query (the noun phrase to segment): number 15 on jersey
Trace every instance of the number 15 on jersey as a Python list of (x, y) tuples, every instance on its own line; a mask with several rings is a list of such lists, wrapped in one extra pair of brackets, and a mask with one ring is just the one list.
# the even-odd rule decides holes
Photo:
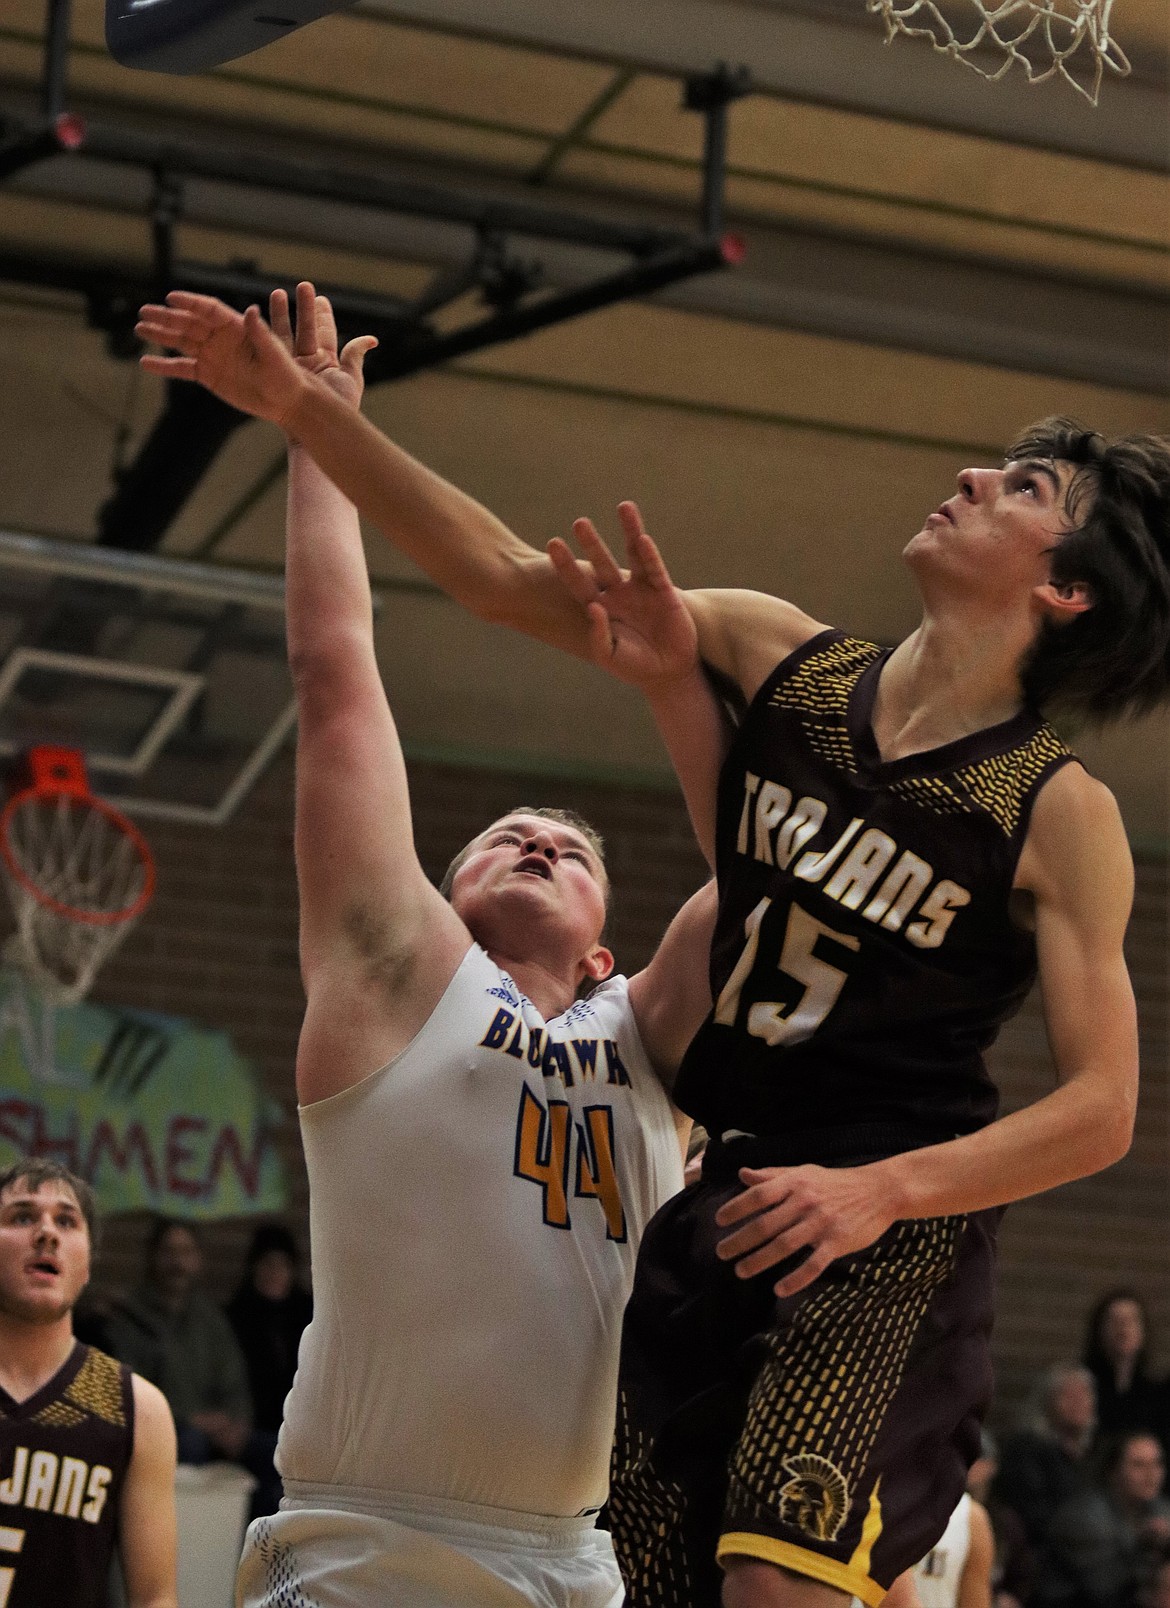
[[(749, 1006), (746, 1022), (747, 1032), (773, 1046), (790, 1045), (808, 1038), (819, 1028), (834, 1007), (846, 980), (847, 972), (815, 953), (816, 942), (824, 937), (856, 953), (861, 940), (826, 926), (793, 902), (790, 908), (777, 968), (804, 988), (794, 1006), (772, 1001), (759, 1001)], [(746, 944), (717, 1001), (712, 1019), (720, 1025), (734, 1026), (738, 1018), (742, 992), (759, 959), (762, 924), (774, 900), (764, 896), (745, 920)]]

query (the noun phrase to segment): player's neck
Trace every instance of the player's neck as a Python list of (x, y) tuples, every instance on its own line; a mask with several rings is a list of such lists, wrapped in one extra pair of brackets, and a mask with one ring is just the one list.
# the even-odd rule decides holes
[(927, 614), (918, 628), (897, 647), (882, 672), (873, 713), (873, 733), (884, 759), (890, 760), (934, 748), (1011, 719), (1023, 703), (1018, 668), (1027, 648), (1026, 636), (1016, 643), (1001, 621), (970, 621)]
[(71, 1313), (66, 1313), (59, 1319), (49, 1323), (31, 1323), (0, 1312), (0, 1386), (16, 1402), (23, 1402), (40, 1390), (65, 1364), (75, 1345)]
[(536, 1007), (545, 1019), (549, 1020), (563, 1013), (577, 996), (574, 977), (546, 964), (506, 954), (501, 948), (494, 947), (488, 951), (490, 959), (513, 979), (521, 991)]

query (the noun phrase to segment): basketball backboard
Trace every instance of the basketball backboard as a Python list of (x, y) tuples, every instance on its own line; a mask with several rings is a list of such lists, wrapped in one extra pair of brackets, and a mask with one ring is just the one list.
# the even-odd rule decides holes
[(82, 750), (94, 792), (131, 815), (218, 824), (228, 819), (294, 726), (295, 707), (285, 648), (282, 577), (0, 530), (0, 762), (45, 743)]

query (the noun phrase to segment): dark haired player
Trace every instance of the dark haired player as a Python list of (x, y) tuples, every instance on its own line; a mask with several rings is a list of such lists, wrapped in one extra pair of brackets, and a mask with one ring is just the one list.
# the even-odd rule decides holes
[[(631, 505), (624, 505), (630, 572), (621, 572), (585, 525), (585, 567), (554, 543), (552, 562), (334, 401), (322, 379), (297, 371), (253, 308), (244, 319), (208, 299), (177, 294), (145, 315), (139, 332), (185, 354), (145, 360), (157, 372), (201, 380), (234, 404), (281, 423), (396, 544), (473, 611), (600, 662), (648, 691), (703, 837), (717, 791), (720, 912), (711, 967), (715, 1007), (681, 1069), (678, 1096), (714, 1136), (701, 1183), (665, 1208), (648, 1232), (626, 1321), (613, 1516), (631, 1603), (810, 1608), (856, 1595), (871, 1605), (936, 1542), (961, 1493), (989, 1383), (987, 1342), (996, 1207), (1111, 1165), (1129, 1146), (1137, 1093), (1137, 1022), (1121, 946), (1132, 894), (1132, 867), (1116, 803), (1076, 762), (1037, 709), (1061, 701), (1103, 719), (1154, 704), (1170, 684), (1170, 449), (1148, 436), (1111, 443), (1066, 421), (1045, 421), (1012, 448), (1003, 467), (971, 469), (905, 548), (924, 606), (922, 625), (892, 653), (827, 629), (787, 602), (748, 592), (675, 593)], [(1043, 1099), (1000, 1120), (982, 1055), (1038, 971), (1059, 1086)], [(726, 757), (693, 674), (698, 655), (737, 689), (748, 711)]]
[(86, 1184), (55, 1163), (30, 1159), (0, 1171), (0, 1604), (14, 1608), (105, 1608), (112, 1558), (119, 1556), (129, 1608), (176, 1608), (175, 1433), (166, 1401), (155, 1387), (103, 1353), (73, 1339), (71, 1311), (88, 1280), (95, 1218), (93, 1195)]

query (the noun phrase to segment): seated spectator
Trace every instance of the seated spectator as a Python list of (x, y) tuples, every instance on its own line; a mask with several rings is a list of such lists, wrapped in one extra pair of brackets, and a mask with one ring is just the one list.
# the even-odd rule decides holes
[(1132, 1431), (1108, 1441), (1102, 1466), (1102, 1486), (1071, 1498), (1057, 1510), (1050, 1525), (1035, 1601), (1044, 1608), (1130, 1608), (1154, 1554), (1170, 1540), (1170, 1504), (1161, 1495), (1165, 1471), (1159, 1440), (1147, 1431)]
[(113, 1354), (160, 1388), (169, 1403), (178, 1429), (179, 1461), (198, 1464), (220, 1457), (238, 1461), (244, 1453), (250, 1431), (251, 1409), (244, 1361), (228, 1321), (215, 1303), (198, 1288), (204, 1265), (201, 1246), (192, 1226), (160, 1218), (153, 1226), (147, 1242), (144, 1280), (132, 1294), (114, 1303), (106, 1321), (106, 1331)]
[(1075, 1364), (1058, 1364), (1042, 1378), (1031, 1426), (1004, 1441), (999, 1472), (992, 1489), (993, 1501), (1013, 1510), (1022, 1522), (1027, 1542), (1034, 1547), (1041, 1545), (1054, 1514), (1064, 1502), (1092, 1486), (1087, 1456), (1096, 1425), (1094, 1383), (1088, 1369)]
[(284, 1402), (294, 1380), (300, 1336), (312, 1317), (312, 1298), (297, 1280), (297, 1247), (291, 1232), (281, 1224), (264, 1224), (255, 1229), (242, 1280), (226, 1311), (246, 1362), (256, 1430), (276, 1434), (281, 1426)]
[(1170, 1544), (1159, 1548), (1150, 1560), (1149, 1567), (1139, 1586), (1136, 1601), (1136, 1608), (1170, 1608)]
[(1115, 1289), (1098, 1300), (1088, 1317), (1083, 1360), (1096, 1383), (1098, 1431), (1104, 1437), (1135, 1429), (1158, 1430), (1158, 1390), (1147, 1369), (1148, 1324), (1144, 1305), (1137, 1295), (1126, 1289)]

